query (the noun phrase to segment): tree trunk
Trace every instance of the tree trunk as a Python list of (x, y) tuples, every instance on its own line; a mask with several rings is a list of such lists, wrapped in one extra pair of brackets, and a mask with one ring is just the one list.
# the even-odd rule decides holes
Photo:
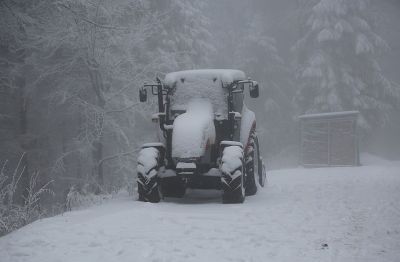
[[(102, 115), (100, 121), (100, 122), (97, 128), (99, 129), (93, 132), (97, 132), (97, 138), (92, 144), (93, 149), (92, 153), (93, 159), (93, 174), (97, 179), (98, 185), (102, 188), (104, 184), (103, 167), (100, 163), (103, 157), (103, 132), (104, 120)], [(96, 102), (97, 106), (101, 109), (101, 112), (104, 112), (106, 102), (103, 95), (103, 81), (101, 75), (99, 71), (99, 67), (98, 63), (94, 60), (87, 61), (87, 62), (92, 88), (96, 96)]]
[(93, 150), (92, 152), (94, 164), (93, 165), (93, 175), (97, 178), (97, 182), (101, 188), (104, 184), (103, 169), (102, 165), (100, 165), (100, 162), (103, 157), (103, 149), (102, 138), (100, 137), (99, 139), (93, 142), (92, 147), (93, 145)]

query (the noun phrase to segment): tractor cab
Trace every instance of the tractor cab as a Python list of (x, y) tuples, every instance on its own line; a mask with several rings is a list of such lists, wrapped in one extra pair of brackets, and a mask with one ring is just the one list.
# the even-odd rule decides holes
[[(247, 78), (243, 72), (238, 70), (214, 70), (192, 70), (175, 72), (167, 74), (163, 82), (158, 78), (156, 84), (145, 84), (140, 90), (140, 102), (147, 101), (147, 90), (151, 90), (152, 94), (157, 96), (158, 102), (158, 112), (152, 118), (159, 128), (159, 143), (157, 147), (145, 145), (142, 148), (153, 147), (159, 152), (163, 168), (174, 171), (178, 184), (185, 188), (188, 186), (198, 188), (198, 187), (215, 188), (221, 187), (221, 176), (215, 175), (220, 168), (224, 148), (232, 144), (240, 147), (244, 154), (251, 142), (250, 136), (255, 133), (255, 114), (244, 105), (244, 93), (247, 88), (251, 97), (257, 98), (259, 94), (258, 83)], [(206, 186), (205, 178), (212, 171), (217, 179), (211, 186)], [(167, 190), (164, 184), (164, 195), (172, 195)], [(145, 187), (138, 178), (139, 187)], [(159, 177), (164, 176), (159, 171)], [(141, 173), (138, 177), (145, 176)]]

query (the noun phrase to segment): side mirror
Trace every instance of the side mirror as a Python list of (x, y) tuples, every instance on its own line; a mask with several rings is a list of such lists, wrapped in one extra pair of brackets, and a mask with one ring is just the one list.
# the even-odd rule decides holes
[(258, 98), (259, 96), (259, 87), (257, 82), (255, 80), (252, 85), (251, 84), (249, 89), (250, 95), (250, 97), (253, 98)]
[(147, 90), (143, 88), (142, 87), (139, 91), (139, 98), (140, 102), (146, 102), (147, 100)]

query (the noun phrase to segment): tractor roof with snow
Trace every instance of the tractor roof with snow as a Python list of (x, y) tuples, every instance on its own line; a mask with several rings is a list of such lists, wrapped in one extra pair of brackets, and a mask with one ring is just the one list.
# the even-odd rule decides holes
[(244, 72), (239, 70), (227, 69), (201, 69), (199, 70), (189, 70), (174, 72), (167, 74), (164, 81), (168, 85), (172, 85), (181, 81), (183, 84), (185, 80), (195, 80), (202, 79), (206, 81), (209, 81), (213, 83), (223, 84), (223, 83), (227, 84), (231, 83), (235, 81), (245, 80), (246, 76)]
[[(171, 106), (172, 114), (186, 110), (187, 104), (191, 99), (206, 99), (210, 101), (215, 115), (220, 118), (228, 118), (229, 106), (227, 102), (228, 88), (234, 88), (240, 92), (243, 88), (237, 84), (241, 81), (245, 81), (246, 77), (243, 71), (226, 69), (204, 69), (202, 70), (191, 70), (175, 72), (166, 75), (164, 83), (171, 91)], [(233, 104), (242, 103), (243, 101), (243, 96), (236, 102), (234, 98)], [(233, 83), (237, 83), (234, 86)]]
[[(162, 103), (167, 102), (171, 115), (185, 111), (189, 101), (193, 99), (207, 99), (211, 102), (214, 113), (217, 118), (224, 119), (229, 119), (229, 112), (237, 111), (241, 111), (244, 97), (243, 92), (247, 87), (250, 92), (250, 96), (254, 98), (259, 96), (258, 82), (246, 78), (246, 74), (243, 71), (231, 69), (201, 69), (199, 70), (189, 70), (173, 72), (166, 75), (164, 81), (157, 79), (158, 84), (146, 85), (140, 91), (140, 100), (143, 101), (147, 100), (147, 92), (146, 87), (151, 87), (153, 95), (161, 94), (166, 96)], [(159, 103), (162, 101), (159, 98)]]

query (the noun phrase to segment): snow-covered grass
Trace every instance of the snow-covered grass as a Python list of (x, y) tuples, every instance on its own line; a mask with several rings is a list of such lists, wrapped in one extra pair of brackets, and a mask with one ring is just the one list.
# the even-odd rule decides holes
[(94, 205), (99, 205), (112, 198), (114, 196), (111, 194), (95, 194), (87, 190), (88, 184), (86, 184), (81, 188), (74, 186), (71, 187), (66, 197), (66, 201), (64, 211), (68, 211), (86, 208), (90, 207)]
[(17, 165), (12, 172), (6, 172), (7, 160), (0, 169), (0, 236), (19, 228), (46, 215), (46, 210), (42, 209), (40, 205), (40, 199), (45, 193), (54, 194), (48, 187), (51, 181), (41, 186), (38, 186), (39, 176), (39, 172), (36, 172), (30, 175), (27, 187), (23, 192), (22, 201), (16, 201), (18, 200), (16, 196), (18, 189), (21, 185), (20, 181), (25, 172), (25, 167), (20, 166), (25, 155), (22, 155)]
[(190, 190), (184, 199), (167, 199), (157, 204), (138, 202), (126, 196), (111, 200), (105, 204), (34, 222), (0, 239), (0, 260), (9, 262), (18, 261), (44, 262), (49, 261), (201, 261), (380, 261), (399, 261), (400, 253), (400, 162), (386, 162), (370, 158), (360, 167), (277, 170), (269, 172), (269, 185), (255, 196), (246, 198), (245, 204), (222, 205), (220, 192)]

